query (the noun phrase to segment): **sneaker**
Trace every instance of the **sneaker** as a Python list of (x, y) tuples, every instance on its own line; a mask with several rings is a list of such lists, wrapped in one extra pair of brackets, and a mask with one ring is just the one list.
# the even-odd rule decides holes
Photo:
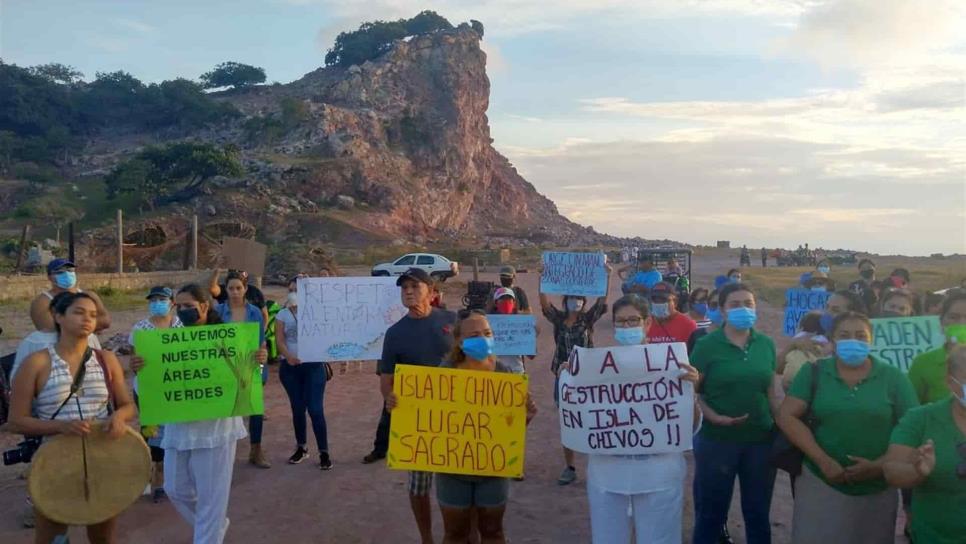
[(152, 500), (156, 504), (164, 502), (167, 498), (166, 494), (163, 488), (156, 488), (153, 492)]
[(330, 470), (333, 466), (329, 455), (327, 452), (320, 452), (320, 469), (324, 471)]
[(288, 460), (288, 464), (299, 464), (308, 457), (308, 452), (304, 447), (299, 446)]
[(564, 486), (573, 483), (577, 478), (575, 467), (571, 467), (567, 466), (562, 472), (557, 481), (558, 485)]
[(386, 453), (381, 453), (374, 451), (365, 456), (363, 460), (363, 464), (371, 464), (379, 461), (386, 458)]

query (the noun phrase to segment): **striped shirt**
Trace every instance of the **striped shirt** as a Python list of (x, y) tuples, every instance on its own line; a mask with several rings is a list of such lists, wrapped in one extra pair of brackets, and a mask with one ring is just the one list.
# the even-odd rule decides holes
[[(107, 420), (108, 414), (109, 393), (103, 370), (92, 350), (90, 357), (84, 363), (86, 370), (84, 379), (74, 396), (67, 402), (56, 416), (56, 420), (67, 421), (86, 419)], [(39, 419), (47, 420), (54, 419), (53, 415), (69, 395), (73, 380), (68, 363), (57, 354), (54, 347), (47, 347), (50, 358), (51, 366), (49, 377), (41, 390), (33, 402), (33, 414)]]

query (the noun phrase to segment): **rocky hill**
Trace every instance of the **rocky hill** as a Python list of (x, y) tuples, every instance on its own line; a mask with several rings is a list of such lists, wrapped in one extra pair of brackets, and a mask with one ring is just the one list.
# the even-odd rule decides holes
[[(453, 243), (476, 245), (483, 243), (590, 245), (617, 241), (561, 217), (552, 201), (537, 192), (492, 145), (487, 115), (489, 82), (479, 34), (467, 25), (397, 41), (388, 53), (357, 66), (320, 68), (293, 82), (218, 93), (216, 99), (232, 103), (244, 116), (220, 127), (176, 137), (239, 146), (246, 174), (236, 179), (216, 178), (202, 197), (155, 212), (151, 224), (172, 239), (183, 230), (184, 218), (196, 212), (208, 226), (210, 238), (237, 230), (268, 242), (347, 245), (378, 242)], [(72, 161), (75, 175), (99, 176), (143, 146), (171, 140), (157, 134), (105, 132), (89, 143), (84, 154)]]

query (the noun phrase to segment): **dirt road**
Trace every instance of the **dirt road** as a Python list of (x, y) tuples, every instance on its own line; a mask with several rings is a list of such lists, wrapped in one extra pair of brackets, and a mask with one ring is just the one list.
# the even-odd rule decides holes
[[(274, 466), (267, 471), (247, 465), (248, 440), (239, 443), (229, 514), (231, 522), (227, 543), (401, 543), (418, 542), (407, 499), (405, 473), (391, 471), (381, 465), (361, 465), (360, 460), (370, 449), (381, 405), (376, 376), (367, 369), (337, 376), (327, 387), (325, 405), (334, 470), (322, 473), (312, 462), (292, 466), (285, 464), (294, 447), (288, 403), (274, 367), (266, 391), (267, 420), (263, 440)], [(589, 524), (584, 481), (584, 460), (580, 460), (578, 483), (560, 488), (555, 481), (562, 467), (558, 423), (552, 399), (552, 377), (548, 369), (552, 345), (551, 334), (541, 334), (539, 341), (540, 356), (529, 364), (532, 391), (540, 411), (527, 432), (526, 481), (513, 483), (506, 519), (507, 533), (514, 543), (589, 543)], [(120, 541), (135, 543), (189, 543), (190, 530), (168, 503), (157, 505), (141, 499), (120, 517)], [(25, 544), (32, 541), (32, 532), (19, 527), (18, 517), (25, 501), (25, 482), (17, 477), (20, 470), (0, 467), (0, 541), (9, 544)], [(787, 478), (780, 477), (776, 485), (772, 516), (774, 543), (788, 542), (791, 513), (791, 501)], [(695, 285), (708, 285), (711, 278), (733, 266), (737, 259), (723, 255), (719, 258), (703, 258), (695, 263)], [(781, 321), (778, 308), (762, 307), (760, 321), (765, 331), (777, 338)], [(607, 315), (595, 330), (598, 345), (612, 344), (613, 325)], [(744, 542), (736, 493), (730, 526), (736, 542)], [(520, 274), (519, 281), (536, 305), (537, 281), (536, 274)], [(693, 518), (688, 482), (684, 532), (688, 539)], [(116, 316), (115, 323), (133, 323), (135, 314)], [(458, 293), (446, 293), (450, 308), (458, 307)], [(82, 532), (74, 528), (71, 533), (73, 542), (85, 542)], [(442, 525), (437, 513), (434, 523), (437, 535), (441, 535)], [(619, 294), (619, 285), (611, 285), (611, 301)], [(4, 446), (12, 443), (9, 435), (0, 441)], [(495, 280), (496, 276), (487, 274), (482, 279)], [(550, 327), (541, 317), (545, 332)]]

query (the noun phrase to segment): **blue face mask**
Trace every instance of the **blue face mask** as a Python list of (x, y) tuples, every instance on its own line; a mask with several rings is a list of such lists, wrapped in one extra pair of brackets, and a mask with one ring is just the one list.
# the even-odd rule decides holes
[(703, 316), (707, 316), (709, 313), (709, 307), (707, 303), (695, 303), (692, 307), (693, 311), (698, 315)]
[(165, 316), (169, 314), (171, 306), (170, 302), (166, 299), (162, 299), (160, 300), (154, 300), (149, 302), (149, 312), (151, 316), (158, 317)]
[(567, 300), (566, 305), (567, 310), (571, 312), (578, 312), (582, 310), (583, 306), (583, 300), (571, 298)]
[(870, 351), (870, 344), (865, 341), (852, 339), (836, 340), (836, 354), (840, 361), (844, 364), (851, 367), (857, 367), (862, 365), (869, 355)]
[(827, 288), (824, 286), (814, 286), (810, 288), (811, 291), (816, 292), (827, 292)]
[(728, 279), (729, 283), (731, 283), (736, 284), (741, 282), (741, 276), (730, 276)]
[(723, 321), (723, 317), (722, 312), (718, 309), (714, 309), (708, 308), (706, 316), (709, 321), (716, 326), (721, 326)]
[(667, 303), (653, 303), (653, 301), (650, 305), (652, 315), (658, 319), (662, 319), (668, 317), (670, 313), (669, 304)]
[(824, 312), (820, 318), (820, 325), (822, 329), (825, 334), (830, 336), (832, 331), (832, 327), (834, 322), (834, 316), (828, 312)]
[(645, 336), (643, 327), (631, 327), (621, 328), (619, 327), (615, 329), (614, 337), (616, 342), (621, 345), (638, 345), (643, 343)]
[(825, 274), (829, 274), (830, 270), (830, 266), (822, 265), (817, 267), (818, 271)]
[(65, 270), (57, 273), (54, 277), (55, 284), (62, 289), (71, 289), (77, 284), (76, 273), (73, 271)]
[(727, 309), (727, 323), (736, 329), (741, 330), (748, 330), (754, 327), (757, 318), (755, 308), (741, 307), (736, 308)]
[(479, 361), (485, 360), (492, 355), (494, 348), (494, 341), (493, 337), (481, 337), (473, 337), (464, 339), (461, 344), (462, 351), (470, 358)]

